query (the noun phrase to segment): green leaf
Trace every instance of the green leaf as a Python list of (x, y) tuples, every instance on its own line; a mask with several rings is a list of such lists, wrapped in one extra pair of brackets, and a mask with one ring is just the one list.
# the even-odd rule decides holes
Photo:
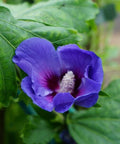
[(105, 96), (109, 97), (109, 96), (106, 92), (102, 91), (100, 91), (99, 94), (99, 96)]
[(0, 7), (0, 32), (3, 38), (4, 36), (6, 40), (6, 43), (8, 43), (10, 48), (10, 46), (13, 47), (15, 51), (15, 49), (18, 45), (20, 42), (29, 37), (33, 35), (31, 33), (31, 35), (29, 34), (28, 36), (28, 33), (20, 27), (19, 28), (16, 24), (16, 20), (13, 17), (8, 9), (3, 7)]
[(1, 0), (4, 2), (11, 4), (17, 4), (21, 2), (23, 1), (21, 0), (13, 0), (15, 1), (11, 0)]
[[(98, 11), (96, 5), (92, 2), (88, 0), (83, 1), (79, 0), (77, 1), (79, 2), (72, 0), (64, 0), (66, 1), (60, 0), (52, 0), (54, 1), (42, 2), (41, 2), (29, 8), (25, 5), (18, 6), (18, 8), (14, 9), (16, 7), (7, 5), (18, 20), (14, 19), (8, 9), (1, 7), (0, 8), (0, 26), (1, 24), (0, 30), (2, 35), (16, 48), (20, 43), (22, 41), (25, 39), (32, 37), (42, 37), (46, 38), (52, 42), (55, 46), (71, 43), (76, 43), (80, 41), (81, 39), (80, 31), (86, 31), (87, 29), (86, 24), (87, 26), (87, 21), (88, 21), (95, 18), (95, 16)], [(25, 11), (20, 9), (25, 9), (23, 8), (27, 9)], [(20, 13), (20, 15), (17, 14)], [(77, 12), (77, 17), (76, 15)]]
[(26, 113), (21, 109), (20, 105), (17, 104), (19, 103), (13, 103), (6, 109), (5, 114), (5, 130), (6, 134), (5, 139), (6, 143), (13, 144), (23, 144), (22, 140), (19, 135), (21, 128), (25, 123), (27, 119), (26, 118)]
[(90, 20), (94, 19), (97, 13), (98, 13), (98, 9), (96, 5), (90, 0), (76, 0), (78, 1), (72, 0), (52, 0), (45, 2), (41, 2), (33, 6), (25, 11), (21, 12), (21, 17), (20, 15), (16, 18), (21, 19), (27, 19), (36, 21), (50, 26), (56, 26), (70, 28), (74, 28), (78, 30), (80, 32), (84, 32), (88, 30), (87, 22)]
[(112, 99), (118, 102), (120, 102), (120, 79), (116, 80), (115, 80), (109, 84), (109, 85), (104, 91), (109, 95), (113, 98)]
[(25, 144), (48, 144), (48, 143), (54, 136), (56, 132), (55, 129), (56, 128), (52, 125), (51, 125), (49, 121), (46, 121), (39, 118), (41, 117), (29, 117), (27, 122), (22, 132), (22, 135), (21, 136)]
[(19, 100), (24, 102), (26, 105), (31, 104), (33, 103), (31, 99), (30, 100), (30, 96), (29, 98), (22, 90), (18, 96)]
[(16, 82), (16, 75), (14, 66), (12, 62), (13, 51), (14, 47), (10, 44), (9, 43), (5, 37), (1, 34), (0, 35), (0, 104), (1, 102), (3, 106), (8, 106), (10, 102), (11, 98), (12, 97), (16, 95), (16, 89), (17, 91)]
[(70, 43), (77, 43), (81, 41), (81, 36), (82, 38), (81, 34), (78, 33), (77, 30), (76, 30), (72, 28), (59, 27), (55, 26), (47, 26), (41, 23), (35, 21), (27, 20), (20, 20), (17, 22), (17, 26), (22, 27), (23, 29), (28, 31), (35, 35), (35, 36), (48, 39), (49, 40), (56, 46), (57, 46)]
[[(6, 33), (7, 36), (7, 33), (10, 33), (9, 29), (7, 29), (6, 24), (1, 21), (0, 22), (0, 101), (3, 105), (4, 106), (8, 106), (10, 102), (11, 98), (12, 97), (16, 96), (17, 87), (16, 84), (16, 77), (15, 68), (12, 62), (12, 59), (14, 52), (15, 47), (14, 47), (2, 32)], [(0, 19), (4, 19), (8, 13), (8, 11), (6, 11), (6, 15), (4, 15), (4, 11), (5, 9), (1, 7), (0, 12)], [(9, 19), (6, 20), (9, 21)], [(10, 36), (9, 38), (11, 38)]]
[(95, 143), (102, 144), (119, 144), (120, 140), (120, 97), (120, 80), (115, 80), (117, 81), (113, 81), (105, 90), (111, 97), (100, 97), (98, 103), (103, 106), (99, 108), (94, 108), (94, 107), (88, 110), (84, 110), (77, 112), (73, 114), (69, 114), (67, 119), (69, 130), (71, 135), (77, 143), (78, 144), (97, 144)]
[(75, 29), (71, 29), (62, 27), (57, 27), (47, 26), (43, 24), (34, 21), (28, 20), (15, 20), (11, 14), (9, 10), (3, 7), (0, 7), (0, 25), (1, 25), (0, 29), (1, 33), (9, 42), (10, 43), (16, 48), (20, 43), (21, 42), (26, 39), (32, 37), (39, 37), (43, 38), (43, 37), (49, 40), (54, 44), (56, 45), (70, 43), (70, 42), (73, 43), (73, 42), (76, 43), (81, 40), (81, 36)]
[(0, 3), (0, 6), (6, 7), (6, 8), (10, 9), (11, 12), (14, 17), (18, 17), (21, 12), (26, 11), (29, 7), (28, 3), (23, 3), (19, 4), (15, 5), (17, 4), (13, 5), (15, 4)]
[(16, 48), (20, 43), (22, 41), (25, 39), (32, 37), (42, 37), (46, 38), (52, 42), (55, 46), (71, 43), (76, 43), (80, 41), (81, 40), (81, 36), (79, 32), (85, 32), (88, 28), (87, 24), (89, 20), (94, 19), (98, 11), (98, 9), (95, 4), (92, 1), (86, 0), (85, 1), (81, 0), (76, 1), (72, 0), (50, 0), (52, 1), (45, 2), (41, 2), (35, 5), (30, 8), (25, 4), (17, 6), (17, 8), (15, 8), (15, 6), (4, 5), (9, 8), (10, 8), (11, 11), (17, 19), (18, 20), (14, 19), (8, 9), (1, 7), (0, 8), (0, 26), (1, 24), (0, 30), (2, 35), (5, 36), (8, 41)]
[(97, 103), (92, 107), (100, 108), (101, 106), (101, 105)]

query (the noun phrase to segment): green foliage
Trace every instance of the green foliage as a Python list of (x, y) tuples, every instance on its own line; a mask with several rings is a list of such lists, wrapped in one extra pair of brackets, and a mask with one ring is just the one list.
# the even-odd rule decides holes
[[(70, 43), (76, 43), (80, 42), (82, 35), (81, 37), (81, 32), (86, 32), (90, 26), (86, 24), (88, 24), (89, 20), (94, 19), (98, 11), (97, 7), (96, 6), (92, 1), (86, 0), (85, 1), (81, 0), (76, 1), (72, 0), (51, 0), (47, 2), (41, 2), (31, 7), (30, 6), (26, 4), (22, 4), (17, 6), (5, 4), (1, 4), (0, 9), (0, 100), (3, 104), (7, 106), (9, 102), (11, 96), (16, 96), (16, 79), (15, 68), (12, 62), (12, 56), (13, 58), (15, 48), (24, 40), (31, 37), (38, 37), (45, 38), (51, 41), (55, 46), (56, 47), (59, 45), (64, 45)], [(2, 6), (6, 6), (8, 8), (6, 8)], [(17, 71), (19, 74), (20, 72)]]
[[(95, 3), (92, 2), (92, 0), (36, 0), (36, 2), (39, 1), (41, 2), (32, 6), (26, 3), (18, 5), (12, 5), (1, 3), (0, 10), (0, 108), (3, 106), (8, 106), (10, 102), (16, 95), (17, 91), (17, 87), (16, 81), (19, 82), (18, 86), (20, 86), (20, 82), (24, 74), (18, 69), (17, 70), (18, 77), (16, 76), (15, 67), (12, 62), (12, 58), (15, 50), (18, 45), (24, 40), (31, 37), (36, 37), (45, 38), (51, 41), (56, 48), (59, 45), (63, 45), (71, 43), (81, 44), (80, 42), (82, 38), (83, 34), (89, 33), (90, 28), (95, 29), (94, 21), (95, 17), (98, 12), (98, 9)], [(120, 138), (120, 112), (119, 108), (120, 102), (119, 96), (120, 90), (120, 79), (111, 83), (105, 90), (99, 93), (100, 97), (98, 103), (94, 107), (90, 109), (86, 109), (78, 111), (74, 111), (68, 114), (67, 119), (67, 124), (71, 135), (78, 144), (108, 144), (119, 144)], [(17, 143), (23, 144), (18, 136), (18, 132), (16, 135), (16, 131), (20, 131), (21, 127), (26, 123), (21, 133), (21, 137), (25, 144), (47, 144), (64, 125), (65, 129), (66, 115), (65, 118), (62, 114), (50, 113), (41, 109), (33, 104), (28, 106), (24, 105), (27, 104), (32, 103), (30, 98), (21, 92), (16, 100), (23, 101), (20, 104), (21, 108), (16, 104), (12, 105), (6, 112), (6, 123), (7, 139), (7, 143), (11, 143), (13, 144)], [(27, 113), (35, 115), (36, 116), (29, 116), (26, 121), (26, 115), (22, 110), (23, 109)], [(20, 2), (23, 0), (15, 0), (14, 3)], [(33, 106), (36, 110), (34, 112)], [(6, 2), (12, 2), (12, 0)], [(95, 41), (93, 38), (93, 42)]]
[[(10, 43), (9, 42), (6, 38), (7, 37), (3, 36), (1, 30), (0, 33), (0, 101), (4, 106), (8, 106), (10, 101), (11, 97), (16, 95), (16, 78), (15, 69), (13, 64), (11, 60), (14, 52), (13, 49), (14, 51), (14, 46)], [(0, 22), (0, 28), (1, 26), (1, 21)], [(3, 17), (4, 19), (4, 15), (2, 15)], [(4, 27), (3, 30), (4, 32)], [(1, 15), (0, 18), (1, 19)]]
[(100, 91), (99, 94), (99, 96), (105, 96), (109, 97), (109, 96), (106, 92), (102, 91)]
[(22, 10), (22, 12), (25, 11), (30, 7), (28, 3), (23, 3), (15, 5), (13, 4), (0, 3), (0, 7), (1, 6), (8, 8), (11, 12), (11, 13), (14, 17), (18, 16), (21, 12)]
[(28, 19), (36, 21), (50, 26), (64, 27), (69, 28), (74, 28), (78, 30), (80, 32), (84, 32), (88, 30), (87, 24), (87, 20), (88, 21), (95, 18), (95, 17), (98, 12), (98, 10), (96, 6), (92, 1), (86, 0), (80, 0), (76, 1), (72, 0), (51, 0), (47, 2), (42, 2), (35, 5), (30, 8), (25, 12), (21, 13), (21, 17), (20, 15), (16, 18), (24, 19)]
[(76, 2), (77, 1), (71, 0), (64, 0), (66, 1), (60, 0), (53, 0), (51, 1), (38, 3), (38, 4), (33, 6), (29, 8), (30, 7), (26, 4), (18, 5), (18, 6), (2, 4), (4, 6), (8, 7), (11, 11), (13, 16), (21, 20), (19, 21), (18, 22), (18, 26), (20, 22), (20, 27), (27, 29), (31, 32), (36, 33), (38, 34), (36, 36), (44, 37), (48, 39), (54, 43), (61, 44), (59, 45), (70, 43), (76, 43), (80, 41), (82, 36), (78, 33), (80, 32), (84, 32), (88, 31), (88, 26), (87, 24), (89, 20), (94, 19), (98, 11), (97, 7), (96, 6), (93, 2), (86, 0), (84, 1), (80, 0)]
[(33, 102), (32, 101), (22, 90), (21, 92), (18, 96), (20, 101), (22, 101), (27, 105)]
[(49, 1), (47, 0), (34, 0), (35, 4), (36, 3), (43, 1)]
[(107, 4), (114, 4), (116, 8), (117, 11), (120, 12), (120, 1), (118, 0), (98, 0), (98, 3), (102, 6), (103, 6)]
[(120, 102), (120, 80), (115, 80), (117, 81), (113, 81), (105, 90), (111, 97), (100, 97), (98, 103), (100, 103), (101, 107), (96, 109), (97, 108), (92, 108), (88, 110), (82, 110), (73, 114), (69, 114), (67, 119), (68, 123), (69, 130), (71, 135), (77, 143), (78, 144), (82, 144), (80, 143), (87, 144), (97, 144), (95, 143), (102, 144), (108, 144), (106, 143), (113, 144), (119, 144), (120, 140), (120, 112), (119, 108)]
[[(120, 80), (116, 80), (111, 83), (105, 90), (105, 92), (102, 91), (100, 95), (102, 95), (103, 96), (99, 98), (98, 104), (99, 102), (101, 106), (97, 109), (93, 107), (94, 108), (84, 110), (76, 111), (73, 113), (69, 113), (67, 117), (67, 124), (71, 135), (77, 143), (78, 144), (84, 143), (91, 144), (97, 144), (95, 143), (102, 144), (107, 144), (105, 143), (113, 144), (117, 144), (119, 143), (120, 135), (119, 136), (120, 130), (120, 124), (119, 126), (120, 120), (120, 116), (119, 105), (120, 99), (119, 101), (120, 85)], [(25, 144), (48, 144), (49, 141), (54, 137), (56, 132), (61, 129), (58, 129), (62, 126), (59, 122), (59, 125), (55, 123), (53, 124), (55, 117), (55, 115), (45, 111), (38, 109), (37, 111), (40, 116), (32, 116), (28, 117), (28, 119), (24, 128), (22, 131), (21, 136)], [(107, 96), (110, 95), (109, 97)]]
[(13, 4), (18, 4), (22, 2), (24, 0), (0, 0), (6, 3)]
[(54, 125), (50, 125), (52, 124), (48, 121), (43, 120), (39, 117), (30, 117), (32, 116), (28, 117), (28, 121), (24, 128), (22, 132), (22, 135), (21, 136), (25, 144), (48, 144), (48, 143), (54, 136), (56, 132), (55, 127)]
[(5, 123), (4, 121), (5, 125), (5, 144), (23, 144), (22, 140), (19, 135), (20, 135), (20, 131), (24, 124), (25, 124), (26, 120), (26, 116), (25, 112), (21, 109), (20, 105), (17, 104), (17, 103), (13, 103), (15, 104), (11, 104), (6, 110), (5, 108)]

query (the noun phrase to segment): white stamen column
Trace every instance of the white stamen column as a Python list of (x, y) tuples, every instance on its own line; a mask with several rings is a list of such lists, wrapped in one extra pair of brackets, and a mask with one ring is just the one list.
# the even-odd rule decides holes
[(58, 92), (60, 93), (64, 93), (67, 92), (72, 93), (74, 89), (75, 83), (75, 76), (72, 71), (68, 71), (63, 77), (60, 84), (60, 88)]

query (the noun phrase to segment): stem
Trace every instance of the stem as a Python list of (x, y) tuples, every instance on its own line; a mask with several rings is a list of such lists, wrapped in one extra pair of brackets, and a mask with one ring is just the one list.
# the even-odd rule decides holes
[(63, 114), (64, 116), (64, 126), (67, 127), (67, 119), (68, 111)]
[(1, 144), (5, 144), (5, 138), (4, 140), (5, 134), (4, 136), (5, 132), (5, 109), (1, 109), (0, 112), (0, 142)]
[(16, 71), (19, 81), (20, 83), (22, 78), (21, 73), (19, 67), (15, 65)]

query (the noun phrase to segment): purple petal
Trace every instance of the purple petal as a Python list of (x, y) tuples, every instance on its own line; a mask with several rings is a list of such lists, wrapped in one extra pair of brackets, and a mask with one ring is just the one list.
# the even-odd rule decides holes
[(81, 85), (80, 83), (79, 89), (78, 87), (76, 94), (75, 92), (75, 97), (81, 96), (88, 95), (92, 93), (98, 93), (100, 91), (101, 87), (101, 83), (99, 83), (93, 80), (86, 78), (82, 78)]
[(30, 77), (26, 76), (28, 77), (25, 77), (23, 80), (22, 78), (21, 87), (22, 89), (30, 98), (34, 99), (35, 95), (33, 90), (31, 86), (32, 86), (32, 83)]
[(47, 96), (43, 97), (35, 95), (35, 94), (32, 88), (32, 83), (30, 77), (26, 77), (22, 80), (21, 87), (26, 94), (33, 100), (33, 104), (34, 103), (43, 109), (48, 111), (52, 111), (53, 109), (53, 102), (52, 101), (53, 97), (51, 96)]
[(30, 63), (29, 62), (22, 59), (19, 60), (19, 58), (16, 54), (13, 58), (13, 61), (16, 65), (17, 63), (17, 67), (18, 66), (26, 73), (30, 76), (31, 74), (32, 76), (32, 67)]
[(35, 93), (35, 94), (39, 96), (39, 95), (42, 96), (46, 96), (52, 93), (54, 91), (50, 90), (45, 84), (42, 83), (44, 82), (43, 77), (42, 77), (39, 75), (34, 71), (33, 73), (32, 71), (32, 87)]
[(88, 52), (91, 53), (92, 58), (92, 62), (91, 66), (88, 66), (86, 70), (86, 74), (88, 78), (89, 77), (91, 79), (96, 80), (94, 81), (98, 82), (102, 84), (103, 80), (103, 75), (104, 75), (102, 66), (102, 62), (100, 58), (92, 52)]
[(69, 109), (72, 105), (74, 101), (74, 97), (69, 93), (58, 93), (53, 99), (53, 103), (55, 108), (55, 112), (56, 111), (60, 113), (63, 113), (69, 110)]
[(98, 99), (98, 94), (97, 93), (93, 93), (93, 94), (82, 96), (77, 97), (75, 100), (75, 105), (78, 105), (82, 107), (89, 108), (93, 106), (95, 103), (96, 105), (96, 103)]
[(68, 70), (72, 70), (76, 76), (77, 74), (78, 76), (79, 77), (83, 77), (84, 75), (85, 69), (87, 66), (87, 65), (91, 64), (91, 62), (92, 58), (90, 54), (89, 54), (84, 50), (80, 49), (77, 45), (73, 44), (68, 44), (70, 45), (66, 45), (64, 46), (58, 47), (58, 53), (60, 60), (61, 64), (63, 67), (63, 71)]
[[(43, 84), (47, 85), (46, 83), (51, 80), (51, 77), (59, 77), (60, 75), (60, 66), (58, 57), (56, 52), (53, 46), (48, 40), (42, 39), (35, 37), (33, 38), (32, 38), (25, 40), (20, 44), (16, 50), (16, 55), (13, 59), (14, 64), (15, 63), (24, 71), (32, 78), (32, 81), (35, 81), (34, 78), (37, 79), (38, 77), (38, 80), (37, 80), (40, 84), (41, 86)], [(33, 71), (35, 71), (35, 74), (33, 74)], [(55, 85), (55, 84), (51, 86), (54, 87)], [(37, 74), (37, 78), (35, 77)]]
[(43, 109), (50, 112), (53, 111), (53, 107), (54, 109), (53, 104), (53, 96), (52, 95), (48, 95), (50, 96), (40, 97), (40, 96), (35, 98), (35, 99), (34, 103)]

